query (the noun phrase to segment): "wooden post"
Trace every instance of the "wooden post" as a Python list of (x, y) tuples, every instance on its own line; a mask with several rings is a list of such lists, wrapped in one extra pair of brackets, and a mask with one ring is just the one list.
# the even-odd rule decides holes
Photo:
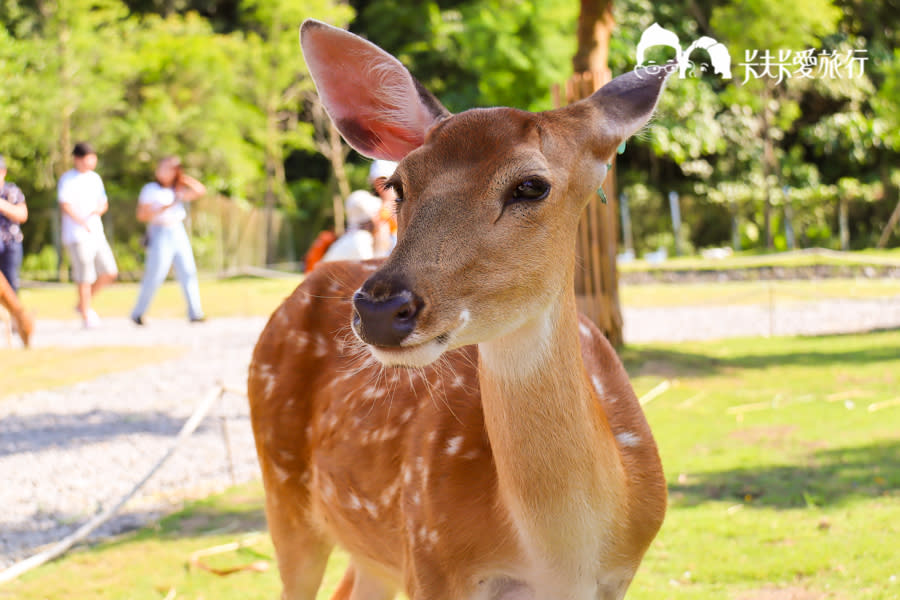
[(679, 198), (678, 192), (670, 191), (668, 196), (672, 221), (674, 240), (674, 244), (676, 256), (682, 256), (681, 239), (681, 220)]
[[(575, 276), (576, 296), (580, 310), (595, 322), (614, 346), (621, 346), (624, 341), (622, 334), (623, 320), (619, 301), (616, 263), (618, 230), (618, 215), (615, 179), (616, 171), (613, 163), (602, 186), (609, 204), (603, 204), (597, 194), (590, 199), (580, 224), (577, 240), (578, 259)], [(573, 59), (574, 74), (562, 90), (555, 86), (553, 93), (554, 101), (558, 107), (588, 97), (611, 79), (608, 63), (610, 37), (615, 24), (611, 0), (581, 0), (578, 30), (578, 49)]]

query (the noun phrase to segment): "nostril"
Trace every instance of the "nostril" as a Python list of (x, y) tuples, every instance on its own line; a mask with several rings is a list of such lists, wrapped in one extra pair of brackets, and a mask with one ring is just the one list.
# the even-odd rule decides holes
[(424, 303), (414, 294), (407, 289), (385, 298), (374, 299), (366, 292), (354, 294), (352, 320), (354, 328), (364, 341), (379, 346), (398, 346), (416, 327), (417, 318)]
[(410, 293), (407, 293), (405, 302), (402, 305), (398, 306), (394, 316), (396, 320), (403, 322), (415, 320), (422, 308), (422, 301), (416, 296)]

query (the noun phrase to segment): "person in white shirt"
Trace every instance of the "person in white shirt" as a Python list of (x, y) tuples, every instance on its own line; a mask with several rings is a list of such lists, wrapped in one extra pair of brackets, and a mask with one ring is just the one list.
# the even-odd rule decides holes
[(176, 277), (181, 286), (187, 305), (188, 318), (190, 322), (201, 322), (205, 320), (200, 299), (196, 265), (189, 237), (183, 223), (186, 217), (185, 204), (205, 195), (206, 189), (202, 183), (182, 172), (180, 158), (173, 156), (160, 159), (155, 172), (156, 181), (145, 185), (140, 192), (137, 209), (137, 219), (147, 224), (147, 240), (145, 268), (138, 299), (131, 313), (131, 320), (138, 325), (144, 325), (143, 317), (154, 295), (164, 281), (173, 263)]
[(78, 302), (76, 309), (80, 314), (86, 328), (99, 326), (101, 320), (91, 306), (93, 298), (101, 289), (115, 280), (118, 273), (115, 258), (104, 233), (101, 217), (108, 209), (108, 200), (101, 177), (94, 170), (97, 164), (97, 154), (87, 142), (79, 142), (74, 146), (73, 153), (74, 168), (63, 174), (58, 183), (58, 200), (62, 215), (62, 243), (66, 248), (72, 264), (72, 276), (77, 286)]
[(366, 260), (374, 257), (374, 237), (373, 233), (382, 203), (380, 199), (364, 190), (356, 190), (350, 194), (345, 202), (345, 207), (347, 226), (346, 232), (332, 244), (322, 258), (322, 262), (346, 260)]

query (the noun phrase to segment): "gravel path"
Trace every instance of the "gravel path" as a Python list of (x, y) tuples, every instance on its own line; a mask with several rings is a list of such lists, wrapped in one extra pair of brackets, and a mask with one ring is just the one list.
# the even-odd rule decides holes
[[(266, 321), (262, 318), (218, 319), (192, 326), (180, 321), (157, 320), (140, 330), (124, 319), (107, 319), (98, 330), (81, 331), (74, 322), (40, 321), (35, 346), (146, 345), (179, 345), (189, 352), (175, 360), (102, 377), (71, 386), (3, 399), (0, 409), (0, 568), (33, 553), (39, 546), (61, 539), (100, 509), (120, 498), (167, 450), (172, 439), (204, 394), (219, 382), (243, 390), (251, 350)], [(101, 537), (131, 529), (154, 519), (188, 497), (202, 496), (232, 484), (221, 429), (221, 416), (227, 419), (234, 459), (235, 481), (242, 482), (259, 477), (245, 397), (228, 394), (190, 439), (124, 510), (97, 534)], [(668, 341), (768, 334), (770, 325), (768, 309), (760, 306), (701, 307), (625, 310), (625, 336), (629, 342)], [(900, 326), (900, 297), (874, 300), (837, 300), (776, 306), (773, 323), (777, 335), (841, 332)]]

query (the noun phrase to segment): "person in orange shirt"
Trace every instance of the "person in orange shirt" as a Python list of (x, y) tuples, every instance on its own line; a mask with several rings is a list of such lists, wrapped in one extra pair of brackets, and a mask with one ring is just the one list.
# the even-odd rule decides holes
[(388, 256), (396, 243), (397, 233), (397, 226), (395, 202), (397, 195), (393, 189), (385, 187), (385, 183), (397, 167), (397, 163), (384, 160), (375, 160), (370, 167), (368, 180), (374, 192), (382, 200), (382, 206), (377, 219), (375, 231), (375, 257)]

